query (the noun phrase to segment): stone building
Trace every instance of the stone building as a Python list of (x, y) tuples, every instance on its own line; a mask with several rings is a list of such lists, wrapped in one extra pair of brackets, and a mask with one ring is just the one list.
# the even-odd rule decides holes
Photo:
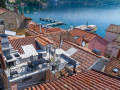
[(18, 11), (16, 7), (14, 11), (10, 11), (6, 9), (0, 7), (0, 33), (4, 33), (4, 30), (11, 30), (16, 29), (14, 30), (19, 29), (23, 29), (27, 26), (28, 22), (32, 19), (30, 18), (26, 17), (22, 14), (23, 15), (18, 14)]
[(105, 39), (109, 41), (109, 43), (106, 51), (106, 55), (108, 55), (111, 59), (112, 57), (119, 58), (120, 58), (120, 25), (116, 25), (112, 24), (106, 29), (106, 32)]

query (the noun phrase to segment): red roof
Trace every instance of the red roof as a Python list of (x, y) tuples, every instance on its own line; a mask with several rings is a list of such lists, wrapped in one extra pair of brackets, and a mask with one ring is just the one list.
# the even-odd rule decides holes
[[(119, 72), (120, 68), (120, 59), (114, 57), (112, 58), (111, 58), (110, 62), (106, 64), (106, 66), (104, 72), (111, 75), (115, 76), (120, 78), (120, 70)], [(118, 68), (118, 73), (117, 71), (116, 73), (112, 71), (116, 68), (117, 70)]]
[(88, 32), (84, 30), (79, 29), (75, 29), (71, 31), (70, 32), (71, 36), (74, 37), (79, 36), (76, 40), (77, 44), (80, 44), (82, 42), (83, 38), (84, 35), (86, 37), (84, 38), (86, 41), (90, 41), (92, 39), (96, 36), (96, 34), (89, 32)]
[[(31, 37), (26, 37), (22, 38), (9, 40), (11, 45), (12, 45), (14, 49), (19, 51), (19, 53), (23, 54), (23, 50), (22, 50), (21, 46), (32, 44), (36, 50), (39, 50), (40, 48), (36, 42), (41, 43), (39, 44), (45, 45), (49, 43), (50, 44), (51, 44), (53, 43), (49, 40), (43, 37), (39, 36), (29, 36)], [(42, 42), (39, 41), (43, 40), (42, 41)]]
[(58, 32), (55, 32), (43, 34), (42, 36), (47, 38), (55, 43), (55, 47), (59, 47), (61, 40), (68, 40), (68, 41), (76, 43), (72, 36), (68, 33), (70, 32), (64, 31), (60, 32), (62, 31)]
[[(62, 31), (59, 27), (55, 27), (53, 28), (41, 28), (41, 34), (47, 33), (56, 32)], [(29, 28), (28, 30), (32, 30), (31, 29), (39, 33), (40, 33), (40, 28), (37, 24), (33, 23), (35, 24), (31, 24), (30, 23)]]
[(41, 37), (37, 37), (36, 40), (37, 42), (44, 46), (45, 46), (49, 44), (53, 44), (53, 42), (52, 42), (46, 38)]
[(66, 51), (70, 49), (70, 48), (74, 48), (78, 51), (74, 53), (71, 57), (80, 63), (80, 65), (78, 69), (76, 70), (79, 72), (85, 71), (99, 59), (97, 58), (99, 58), (101, 57), (97, 55), (90, 51), (89, 49), (85, 48), (84, 48), (73, 43), (68, 41), (64, 41), (62, 45), (62, 49)]
[(57, 80), (55, 80), (41, 84), (35, 85), (31, 87), (24, 89), (25, 90), (105, 90), (103, 89), (110, 90), (120, 90), (120, 80), (117, 79), (119, 78), (116, 78), (101, 72), (93, 70), (90, 70), (82, 73), (76, 74), (78, 75), (74, 75), (67, 77), (61, 78)]

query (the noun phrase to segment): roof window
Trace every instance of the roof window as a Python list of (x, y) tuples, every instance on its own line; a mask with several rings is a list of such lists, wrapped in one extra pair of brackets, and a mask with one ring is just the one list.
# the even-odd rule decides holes
[(75, 36), (74, 39), (76, 39), (80, 37), (81, 36)]
[(118, 68), (114, 68), (113, 71), (114, 73), (118, 73), (119, 69)]

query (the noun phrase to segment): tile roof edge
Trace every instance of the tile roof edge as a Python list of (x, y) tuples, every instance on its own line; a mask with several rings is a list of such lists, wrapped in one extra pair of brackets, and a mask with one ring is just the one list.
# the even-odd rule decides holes
[(52, 41), (42, 36), (38, 36), (35, 40), (38, 38), (42, 38), (43, 39), (47, 42), (51, 44), (54, 44)]
[(115, 79), (120, 80), (120, 78), (113, 76), (103, 72), (95, 70), (96, 69), (91, 69), (91, 70), (96, 72), (99, 73), (104, 74), (102, 75), (108, 76)]
[(70, 44), (75, 46), (76, 47), (81, 49), (94, 55), (97, 57), (101, 58), (103, 56), (99, 56), (90, 51), (86, 50), (85, 49), (81, 47), (76, 44), (73, 43), (66, 40), (63, 40), (66, 42)]
[(22, 39), (35, 37), (36, 37), (40, 36), (38, 35), (34, 36), (30, 36), (19, 38), (13, 39), (8, 41), (12, 41)]

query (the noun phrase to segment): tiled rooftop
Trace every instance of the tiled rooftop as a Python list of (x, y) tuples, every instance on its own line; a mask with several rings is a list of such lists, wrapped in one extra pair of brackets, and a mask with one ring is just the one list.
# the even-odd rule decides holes
[(77, 49), (77, 53), (76, 51), (71, 57), (80, 63), (80, 65), (77, 71), (80, 72), (85, 71), (98, 60), (99, 57), (100, 59), (100, 56), (98, 56), (89, 50), (80, 46), (77, 45), (73, 43), (68, 41), (64, 41), (62, 45), (62, 49), (66, 51), (67, 51), (71, 48), (73, 48)]
[[(38, 42), (43, 45), (44, 44), (45, 45), (49, 43), (50, 44), (51, 44), (53, 43), (49, 40), (43, 37), (39, 36), (29, 36), (31, 37), (26, 37), (22, 38), (9, 40), (11, 45), (12, 45), (14, 49), (19, 51), (20, 54), (23, 54), (23, 50), (22, 50), (21, 46), (28, 45), (32, 44), (36, 50), (39, 50), (40, 48), (37, 43)], [(42, 41), (42, 42), (39, 41), (43, 40)]]
[(8, 39), (11, 40), (15, 39), (19, 39), (21, 37), (12, 36), (8, 36)]
[(120, 34), (120, 25), (118, 25), (110, 24), (110, 26), (105, 30), (108, 32), (110, 32)]
[(37, 37), (36, 40), (37, 42), (44, 46), (49, 45), (47, 44), (52, 44), (54, 43), (49, 40), (45, 38), (41, 37)]
[[(107, 65), (106, 64), (105, 71), (104, 72), (111, 75), (115, 76), (120, 78), (120, 59), (116, 58), (113, 57)], [(115, 72), (114, 69), (118, 69), (118, 72)]]
[(8, 11), (7, 9), (0, 7), (0, 14), (2, 14)]
[(80, 44), (83, 39), (83, 36), (85, 36), (84, 39), (89, 42), (90, 40), (96, 36), (96, 34), (89, 32), (88, 32), (84, 30), (78, 29), (73, 29), (75, 30), (70, 31), (71, 36), (75, 38), (77, 35), (78, 37), (79, 38), (75, 39), (78, 45), (79, 44)]
[[(52, 28), (41, 28), (41, 32), (42, 34), (46, 33), (57, 32), (62, 31), (59, 27), (56, 27)], [(32, 24), (29, 24), (29, 28), (31, 31), (31, 29), (35, 31), (40, 33), (40, 28), (35, 22), (33, 23), (29, 22)]]
[(68, 33), (70, 32), (64, 31), (60, 32), (55, 32), (44, 34), (42, 36), (47, 38), (55, 43), (55, 47), (60, 47), (60, 42), (63, 40), (67, 40), (71, 42), (76, 43), (72, 36)]
[(120, 88), (120, 80), (119, 80), (116, 78), (111, 76), (104, 73), (93, 70), (90, 70), (82, 73), (80, 73), (76, 75), (68, 76), (70, 77), (61, 78), (57, 80), (55, 80), (41, 84), (36, 85), (29, 87), (23, 90), (105, 90), (103, 89), (110, 90), (119, 90)]

